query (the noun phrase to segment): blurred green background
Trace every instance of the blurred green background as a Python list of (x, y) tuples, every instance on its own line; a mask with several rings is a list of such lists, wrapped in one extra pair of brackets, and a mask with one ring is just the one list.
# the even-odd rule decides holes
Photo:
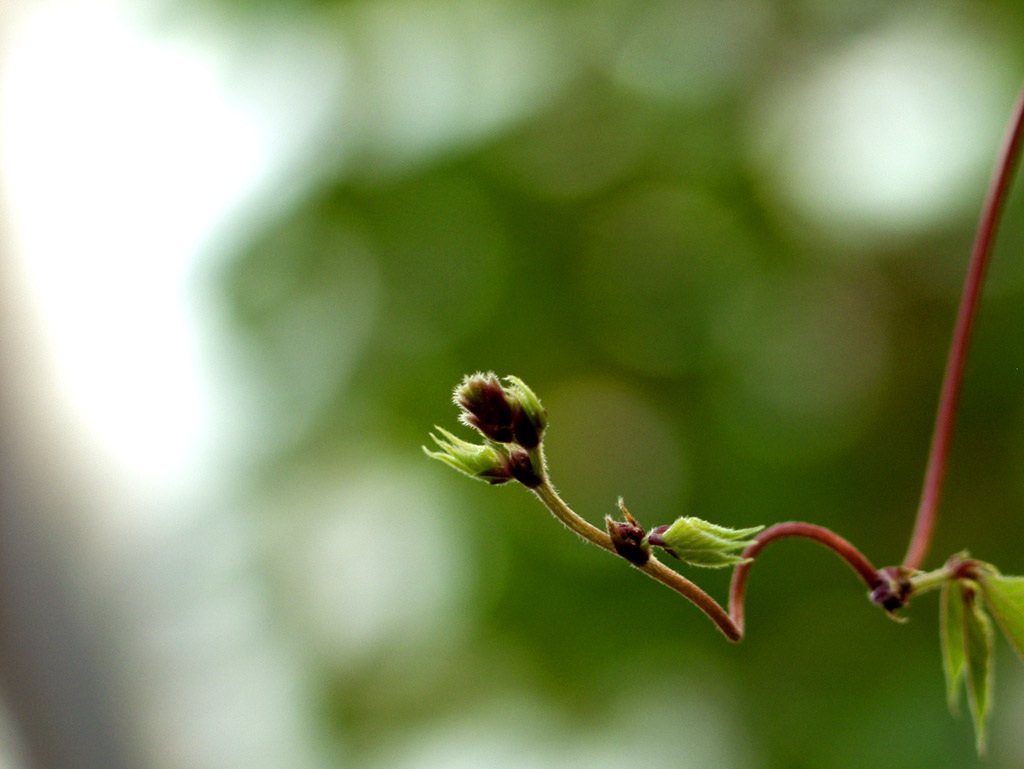
[[(805, 541), (773, 545), (750, 575), (746, 640), (731, 646), (692, 605), (565, 532), (525, 490), (471, 483), (420, 453), (434, 424), (458, 431), (451, 387), (477, 369), (522, 376), (548, 407), (551, 476), (569, 503), (594, 523), (613, 510), (618, 495), (648, 527), (693, 514), (733, 527), (803, 519), (836, 529), (880, 567), (901, 561), (912, 523), (956, 301), (988, 175), (1024, 70), (1022, 2), (883, 3), (746, 0), (631, 0), (118, 4), (24, 3), (6, 25), (4, 138), (6, 230), (18, 260), (4, 290), (26, 300), (24, 340), (49, 363), (33, 367), (7, 350), (27, 415), (11, 421), (12, 461), (52, 497), (52, 472), (25, 436), (57, 448), (74, 488), (36, 526), (76, 618), (65, 633), (89, 639), (87, 684), (112, 715), (113, 750), (135, 767), (357, 767), (371, 769), (607, 767), (956, 767), (977, 765), (969, 719), (946, 713), (934, 596), (921, 598), (896, 625), (866, 601), (863, 587), (835, 556)], [(964, 548), (1010, 573), (1024, 573), (1024, 373), (1024, 197), (1018, 183), (1005, 217), (971, 356), (931, 567)], [(1000, 641), (989, 767), (1024, 764), (1024, 668)], [(7, 694), (8, 767), (33, 766), (40, 713)], [(688, 576), (725, 601), (728, 574), (682, 568)], [(41, 437), (37, 426), (55, 412), (77, 416)]]

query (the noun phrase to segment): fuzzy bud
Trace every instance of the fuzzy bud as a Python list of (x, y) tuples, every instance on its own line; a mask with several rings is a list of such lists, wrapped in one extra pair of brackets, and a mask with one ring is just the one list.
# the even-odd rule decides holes
[(455, 388), (453, 400), (463, 411), (460, 418), (465, 424), (478, 430), (486, 437), (500, 443), (510, 443), (513, 439), (513, 408), (495, 373), (479, 373), (467, 375), (461, 384)]

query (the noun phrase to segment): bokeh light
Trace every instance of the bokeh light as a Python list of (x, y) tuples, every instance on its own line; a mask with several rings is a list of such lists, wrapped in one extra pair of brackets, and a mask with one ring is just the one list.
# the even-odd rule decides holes
[(777, 177), (779, 190), (801, 216), (820, 227), (833, 239), (837, 233), (858, 242), (934, 227), (955, 213), (972, 208), (987, 175), (1005, 117), (1003, 74), (1005, 50), (991, 44), (992, 28), (983, 21), (925, 20), (911, 13), (868, 35), (845, 42), (833, 57), (814, 61), (766, 91), (752, 126), (757, 152)]

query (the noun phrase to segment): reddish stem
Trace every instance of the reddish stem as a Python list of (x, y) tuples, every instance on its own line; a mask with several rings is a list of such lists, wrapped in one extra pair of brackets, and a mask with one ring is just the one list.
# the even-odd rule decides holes
[[(787, 522), (774, 525), (761, 532), (744, 552), (742, 557), (753, 559), (770, 543), (783, 538), (798, 537), (810, 539), (830, 549), (845, 561), (860, 577), (869, 589), (873, 589), (880, 581), (878, 573), (869, 561), (848, 541), (831, 531), (816, 525), (800, 522)], [(739, 637), (743, 637), (745, 624), (744, 609), (745, 590), (749, 572), (754, 562), (748, 562), (738, 565), (733, 573), (729, 597), (729, 614)]]
[(1005, 205), (1024, 130), (1024, 88), (1018, 97), (1007, 133), (1004, 139), (982, 212), (970, 259), (944, 376), (920, 501), (912, 536), (903, 564), (905, 568), (916, 570), (921, 568), (931, 544), (948, 456), (954, 418), (973, 324), (986, 271), (991, 258), (995, 232)]

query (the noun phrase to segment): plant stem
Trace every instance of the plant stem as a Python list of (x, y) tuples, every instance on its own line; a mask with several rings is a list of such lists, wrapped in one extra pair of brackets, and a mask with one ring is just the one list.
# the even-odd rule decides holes
[(911, 596), (916, 596), (939, 587), (943, 584), (956, 576), (956, 570), (947, 566), (937, 570), (925, 573), (922, 573), (910, 578), (911, 592)]
[[(726, 612), (715, 600), (696, 585), (663, 564), (653, 556), (644, 564), (634, 566), (649, 576), (683, 596), (693, 603), (709, 617), (730, 641), (740, 641), (741, 634)], [(593, 544), (617, 555), (608, 535), (579, 516), (564, 502), (545, 477), (544, 481), (532, 491), (556, 518), (572, 531)]]
[[(817, 525), (800, 522), (787, 522), (773, 525), (756, 536), (754, 542), (742, 554), (744, 558), (754, 559), (770, 543), (784, 538), (799, 537), (812, 540), (832, 550), (854, 570), (870, 590), (874, 588), (880, 580), (878, 573), (868, 560), (848, 541), (831, 531)], [(744, 610), (745, 590), (749, 572), (753, 564), (752, 560), (736, 566), (730, 586), (729, 603), (731, 619), (742, 637), (745, 624)]]
[(995, 231), (1005, 205), (1024, 130), (1024, 88), (1018, 97), (1007, 133), (1004, 139), (988, 191), (971, 254), (944, 376), (920, 501), (913, 531), (903, 566), (912, 570), (920, 569), (929, 550), (935, 525), (948, 456), (954, 418), (973, 324), (987, 267), (991, 259)]
[(615, 554), (609, 535), (594, 526), (574, 512), (561, 498), (546, 478), (541, 484), (532, 490), (535, 494), (554, 516), (569, 529), (584, 539), (601, 548)]
[[(730, 589), (729, 608), (728, 614), (718, 602), (696, 585), (652, 556), (644, 565), (631, 564), (649, 576), (688, 599), (706, 614), (729, 640), (735, 642), (742, 639), (744, 632), (744, 602), (746, 582), (752, 560), (740, 565), (735, 569)], [(798, 537), (810, 539), (832, 550), (851, 566), (871, 590), (881, 581), (877, 572), (868, 560), (850, 543), (830, 530), (809, 523), (789, 522), (774, 525), (761, 532), (743, 554), (744, 558), (754, 559), (768, 544), (781, 538)], [(616, 553), (609, 536), (575, 513), (562, 499), (551, 485), (545, 474), (543, 482), (532, 491), (558, 520), (580, 537), (609, 552)]]
[(637, 568), (676, 592), (681, 594), (693, 603), (711, 619), (726, 637), (730, 641), (737, 642), (742, 639), (742, 631), (716, 600), (674, 570), (666, 566), (652, 555), (647, 563)]

